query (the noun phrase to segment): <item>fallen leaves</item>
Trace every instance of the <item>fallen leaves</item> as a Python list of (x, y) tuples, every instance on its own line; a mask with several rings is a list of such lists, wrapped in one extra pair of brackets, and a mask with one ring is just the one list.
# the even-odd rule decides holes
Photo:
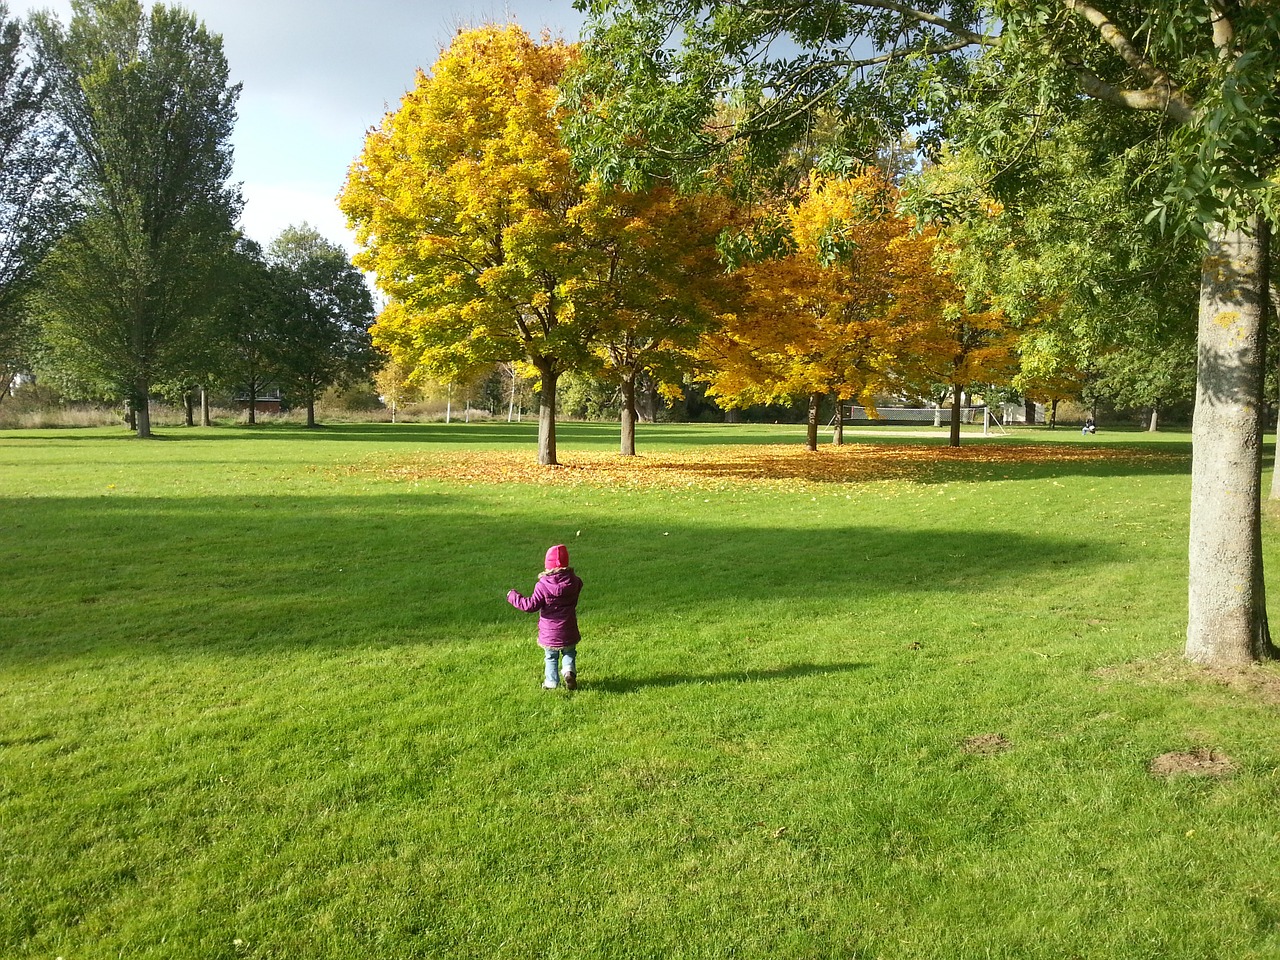
[(564, 487), (590, 486), (617, 489), (728, 489), (744, 487), (796, 490), (822, 485), (892, 481), (930, 481), (969, 467), (988, 465), (1065, 465), (1084, 463), (1174, 461), (1168, 454), (1146, 454), (1120, 448), (1080, 447), (1051, 444), (987, 444), (956, 448), (919, 444), (853, 444), (825, 447), (813, 453), (796, 444), (720, 446), (628, 457), (611, 453), (575, 451), (564, 455), (561, 466), (539, 466), (529, 451), (465, 451), (432, 452), (389, 460), (366, 460), (350, 468), (350, 472), (400, 481), (443, 481), (466, 484), (523, 484)]

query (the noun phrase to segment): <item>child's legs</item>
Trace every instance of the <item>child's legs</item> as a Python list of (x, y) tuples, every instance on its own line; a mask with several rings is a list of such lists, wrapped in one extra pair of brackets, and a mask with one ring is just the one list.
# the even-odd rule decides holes
[(564, 648), (560, 651), (563, 656), (563, 670), (565, 674), (576, 673), (576, 646)]
[(544, 648), (545, 662), (545, 683), (551, 686), (555, 686), (559, 684), (560, 677), (559, 670), (559, 662), (560, 650), (549, 648)]

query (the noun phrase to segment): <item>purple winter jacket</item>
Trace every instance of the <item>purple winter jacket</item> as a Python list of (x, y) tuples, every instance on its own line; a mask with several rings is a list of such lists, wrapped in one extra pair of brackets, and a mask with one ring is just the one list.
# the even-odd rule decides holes
[(581, 641), (576, 615), (576, 606), (583, 583), (573, 572), (570, 567), (542, 574), (528, 599), (515, 590), (509, 592), (507, 598), (511, 605), (524, 612), (539, 611), (538, 644), (545, 648), (558, 649), (575, 646)]

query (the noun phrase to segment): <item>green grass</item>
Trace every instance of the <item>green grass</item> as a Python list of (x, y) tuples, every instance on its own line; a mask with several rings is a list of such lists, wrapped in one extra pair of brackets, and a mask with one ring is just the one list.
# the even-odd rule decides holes
[[(534, 424), (169, 429), (151, 444), (99, 429), (0, 433), (0, 957), (9, 958), (653, 958), (1269, 958), (1280, 955), (1280, 750), (1276, 704), (1179, 666), (1185, 611), (1187, 437), (1033, 431), (994, 443), (1088, 443), (1174, 454), (1162, 459), (950, 464), (909, 481), (669, 491), (390, 481), (351, 466), (460, 446), (532, 450)], [(507, 588), (530, 589), (547, 545), (566, 541), (584, 582), (579, 692), (542, 692), (533, 620), (504, 604)], [(801, 440), (798, 427), (666, 425), (641, 429), (640, 452)], [(1230, 778), (1153, 778), (1146, 765), (1166, 750), (1222, 750), (1240, 767)], [(561, 425), (561, 455), (616, 447), (616, 426)], [(1010, 748), (991, 756), (964, 752), (966, 737), (1002, 735)], [(1268, 569), (1280, 570), (1275, 518), (1267, 517)], [(895, 445), (912, 439), (877, 435), (856, 441)]]

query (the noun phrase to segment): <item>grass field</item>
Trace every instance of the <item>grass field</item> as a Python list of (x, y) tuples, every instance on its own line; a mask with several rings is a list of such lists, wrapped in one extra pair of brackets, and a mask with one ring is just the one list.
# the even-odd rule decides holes
[[(1280, 673), (1272, 666), (1206, 676), (1183, 665), (1189, 448), (1185, 435), (1026, 433), (948, 453), (934, 438), (856, 435), (849, 449), (795, 457), (803, 427), (663, 425), (640, 430), (640, 465), (618, 463), (615, 426), (560, 425), (561, 471), (532, 470), (534, 424), (167, 429), (155, 443), (100, 429), (0, 432), (0, 958), (1040, 958), (1272, 958), (1280, 956)], [(505, 605), (508, 588), (531, 589), (546, 547), (567, 542), (584, 589), (578, 691), (543, 692), (534, 619)], [(1171, 750), (1232, 763), (1227, 776), (1153, 776), (1149, 764)], [(1265, 527), (1273, 596), (1280, 595), (1276, 516)]]

